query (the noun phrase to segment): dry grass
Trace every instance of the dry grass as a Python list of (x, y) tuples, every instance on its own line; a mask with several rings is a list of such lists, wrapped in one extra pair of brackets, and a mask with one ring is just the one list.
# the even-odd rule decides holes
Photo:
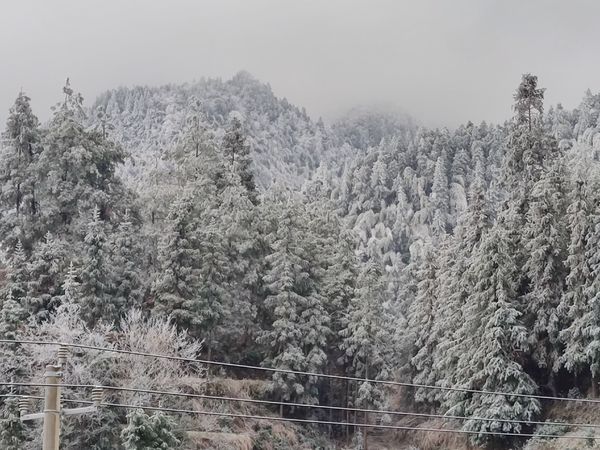
[[(410, 444), (416, 447), (420, 450), (479, 450), (479, 448), (471, 444), (467, 435), (454, 433), (419, 431), (412, 431), (399, 434), (398, 438), (403, 438), (402, 441)], [(404, 425), (420, 428), (453, 429), (449, 424), (441, 420), (432, 420), (418, 423), (415, 419), (406, 422), (401, 424)]]
[(192, 446), (189, 447), (190, 450), (252, 450), (253, 446), (254, 438), (248, 435), (235, 433), (201, 432), (187, 432), (189, 442)]
[[(548, 409), (547, 416), (548, 421), (597, 424), (600, 413), (600, 405), (583, 403), (565, 402), (556, 402), (553, 406)], [(561, 450), (600, 449), (600, 439), (596, 442), (573, 438), (574, 439), (565, 439), (531, 440), (525, 448), (527, 450)], [(593, 436), (600, 437), (599, 430), (583, 427), (572, 428), (563, 436)]]
[[(294, 424), (258, 419), (237, 418), (213, 416), (197, 416), (188, 425), (187, 429), (204, 431), (187, 431), (193, 449), (238, 450), (252, 450), (262, 430), (268, 430), (268, 436), (274, 441), (284, 442), (292, 448), (302, 449), (300, 435), (303, 429)], [(187, 379), (181, 379), (177, 386), (181, 391), (223, 397), (246, 399), (266, 399), (268, 394), (268, 381), (246, 379), (242, 380), (214, 377), (209, 380)], [(273, 409), (250, 403), (221, 401), (201, 399), (188, 400), (194, 409), (263, 416), (276, 415)], [(262, 448), (268, 450), (269, 442), (261, 442)]]

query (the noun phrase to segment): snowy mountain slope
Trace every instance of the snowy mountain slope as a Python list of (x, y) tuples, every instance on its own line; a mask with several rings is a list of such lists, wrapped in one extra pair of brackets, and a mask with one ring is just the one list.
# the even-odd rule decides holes
[(128, 181), (134, 183), (154, 168), (164, 164), (168, 152), (175, 146), (192, 103), (198, 100), (208, 128), (217, 138), (222, 137), (231, 113), (237, 112), (241, 116), (254, 161), (257, 184), (264, 188), (276, 181), (282, 181), (297, 188), (318, 166), (321, 159), (330, 150), (329, 135), (321, 121), (315, 123), (305, 111), (274, 95), (269, 85), (261, 83), (245, 72), (240, 72), (230, 80), (204, 79), (193, 83), (155, 87), (118, 88), (101, 94), (92, 107), (90, 116), (92, 125), (99, 125), (98, 113), (105, 111), (113, 129), (108, 130), (111, 137), (121, 143), (130, 154), (122, 173)]

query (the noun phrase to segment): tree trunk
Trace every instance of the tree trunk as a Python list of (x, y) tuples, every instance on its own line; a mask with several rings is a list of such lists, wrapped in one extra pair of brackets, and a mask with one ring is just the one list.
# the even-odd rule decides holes
[(36, 185), (34, 181), (32, 184), (32, 194), (31, 207), (31, 211), (33, 216), (36, 216), (37, 212), (36, 198), (35, 193), (35, 187)]
[[(210, 332), (208, 336), (207, 349), (207, 359), (208, 361), (212, 361), (212, 332)], [(210, 379), (211, 371), (211, 367), (213, 367), (209, 364), (207, 368), (207, 379)]]
[(17, 183), (16, 196), (16, 214), (18, 217), (20, 212), (21, 196), (21, 187), (20, 182), (18, 185)]
[(597, 377), (593, 374), (592, 373), (591, 382), (591, 392), (592, 398), (598, 398), (598, 381)]
[(549, 375), (548, 382), (548, 387), (550, 390), (552, 394), (552, 396), (556, 397), (557, 395), (556, 382), (555, 378), (555, 374), (553, 370), (551, 370)]

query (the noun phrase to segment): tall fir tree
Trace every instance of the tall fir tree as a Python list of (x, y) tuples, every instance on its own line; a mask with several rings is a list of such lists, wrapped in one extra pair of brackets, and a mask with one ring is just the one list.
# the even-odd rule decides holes
[(241, 359), (249, 345), (255, 340), (259, 329), (257, 317), (259, 303), (262, 298), (262, 277), (264, 263), (263, 258), (266, 250), (265, 239), (259, 229), (260, 214), (258, 208), (252, 204), (245, 192), (244, 188), (239, 184), (229, 186), (223, 191), (218, 211), (218, 220), (223, 236), (223, 250), (227, 259), (226, 281), (229, 286), (227, 289), (236, 295), (227, 295), (224, 311), (226, 315), (223, 321), (227, 323), (220, 334), (221, 347), (228, 349), (227, 353), (234, 359), (238, 354)]
[(533, 358), (537, 365), (546, 371), (547, 375), (552, 375), (554, 363), (561, 350), (558, 338), (561, 326), (561, 319), (558, 315), (557, 308), (563, 293), (565, 274), (564, 262), (565, 256), (566, 231), (563, 222), (565, 210), (564, 187), (564, 175), (561, 162), (557, 161), (553, 166), (543, 173), (532, 189), (530, 207), (526, 216), (524, 235), (525, 262), (523, 269), (529, 281), (527, 292), (524, 297), (526, 312), (525, 320), (530, 331), (529, 339)]
[(25, 303), (28, 290), (27, 285), (31, 278), (31, 277), (28, 265), (29, 259), (27, 254), (19, 239), (9, 257), (7, 266), (8, 270), (7, 279), (2, 289), (3, 289), (5, 296), (10, 294), (15, 301), (22, 305)]
[(87, 226), (86, 217), (98, 206), (101, 218), (106, 221), (111, 219), (111, 214), (121, 206), (125, 209), (130, 207), (131, 195), (115, 175), (116, 167), (122, 163), (125, 155), (122, 149), (103, 137), (102, 131), (86, 129), (82, 95), (73, 92), (68, 80), (64, 88), (65, 100), (55, 108), (43, 140), (44, 148), (39, 160), (39, 177), (45, 186), (41, 212), (46, 229), (57, 235), (64, 233), (71, 236), (75, 233), (85, 234)]
[[(0, 339), (10, 340), (14, 340), (18, 339), (19, 330), (23, 325), (23, 323), (27, 316), (27, 312), (13, 297), (10, 291), (3, 301), (0, 311)], [(22, 352), (20, 352), (18, 344), (3, 344), (0, 348), (0, 374), (7, 380), (12, 380), (24, 376), (24, 365), (22, 359)]]
[(62, 281), (67, 269), (67, 247), (64, 241), (47, 232), (43, 241), (39, 242), (34, 249), (28, 264), (29, 278), (27, 285), (27, 292), (26, 307), (30, 313), (41, 320), (47, 318), (49, 314), (54, 311), (60, 302), (60, 297), (62, 294)]
[(577, 374), (585, 371), (587, 366), (586, 341), (583, 325), (585, 316), (588, 310), (588, 293), (586, 289), (591, 277), (591, 271), (586, 253), (588, 248), (588, 238), (591, 227), (590, 220), (591, 212), (586, 184), (582, 181), (576, 180), (570, 192), (569, 205), (567, 209), (566, 219), (567, 231), (569, 235), (565, 264), (566, 268), (565, 290), (561, 298), (558, 308), (559, 315), (565, 318), (559, 336), (564, 348), (555, 368), (564, 367), (572, 373)]
[(145, 292), (143, 285), (143, 279), (142, 272), (143, 268), (140, 264), (144, 259), (144, 248), (141, 246), (139, 228), (132, 221), (128, 211), (127, 210), (117, 229), (113, 234), (110, 240), (111, 250), (110, 255), (113, 273), (114, 273), (114, 285), (113, 302), (125, 311), (134, 308), (141, 308)]
[(84, 259), (79, 275), (80, 281), (77, 300), (81, 308), (80, 312), (82, 316), (90, 326), (94, 326), (98, 321), (117, 322), (123, 313), (122, 304), (118, 303), (119, 299), (114, 297), (114, 277), (113, 268), (110, 263), (111, 259), (111, 251), (107, 235), (107, 226), (101, 216), (100, 209), (96, 207), (88, 224), (84, 242)]
[(430, 201), (433, 209), (431, 222), (432, 234), (436, 237), (441, 239), (447, 231), (448, 221), (449, 194), (448, 189), (448, 180), (446, 170), (445, 156), (443, 155), (438, 157), (435, 168)]
[[(279, 213), (277, 227), (271, 238), (271, 251), (266, 258), (269, 266), (264, 278), (267, 294), (264, 304), (267, 320), (267, 325), (261, 334), (260, 341), (267, 349), (267, 357), (264, 362), (270, 366), (284, 369), (304, 371), (320, 371), (326, 362), (325, 349), (329, 332), (329, 318), (323, 305), (324, 300), (317, 289), (316, 281), (311, 275), (310, 269), (311, 259), (307, 253), (301, 225), (303, 218), (301, 204), (291, 199), (289, 205), (285, 205)], [(273, 377), (273, 388), (282, 400), (302, 400), (309, 403), (316, 403), (318, 397), (317, 380), (310, 377), (300, 377), (294, 374), (276, 373)]]
[[(435, 250), (431, 244), (425, 244), (416, 273), (417, 284), (416, 289), (416, 296), (409, 310), (408, 321), (409, 335), (414, 348), (411, 353), (411, 363), (413, 374), (413, 382), (417, 384), (429, 384), (433, 382), (435, 376), (432, 370), (433, 363), (432, 359), (437, 342), (433, 339), (432, 331), (437, 317), (438, 299), (438, 279), (439, 271), (438, 262), (435, 254)], [(431, 401), (435, 393), (430, 390), (418, 388), (415, 393), (415, 400), (420, 401)]]
[[(439, 285), (439, 296), (442, 300), (439, 306), (438, 317), (432, 329), (432, 336), (438, 336), (439, 341), (433, 354), (433, 370), (437, 379), (437, 384), (448, 387), (457, 384), (462, 374), (456, 368), (461, 355), (473, 344), (471, 340), (473, 333), (471, 326), (465, 319), (467, 300), (473, 289), (476, 281), (474, 272), (477, 268), (474, 263), (474, 258), (483, 237), (491, 225), (491, 213), (485, 189), (485, 183), (480, 165), (478, 165), (469, 193), (469, 204), (465, 213), (459, 220), (454, 233), (441, 249)], [(454, 402), (452, 391), (434, 394), (446, 407)]]
[[(473, 262), (476, 269), (474, 287), (468, 299), (468, 304), (464, 321), (471, 323), (476, 334), (467, 353), (462, 356), (458, 364), (466, 367), (459, 382), (461, 386), (479, 390), (507, 392), (503, 395), (491, 394), (465, 395), (463, 401), (456, 404), (451, 410), (460, 411), (468, 416), (496, 418), (515, 422), (503, 422), (481, 421), (474, 418), (465, 422), (464, 429), (472, 431), (521, 432), (523, 426), (520, 421), (532, 420), (540, 414), (541, 406), (538, 400), (530, 397), (512, 397), (510, 393), (529, 395), (536, 394), (537, 386), (521, 364), (527, 348), (527, 331), (522, 321), (523, 317), (522, 307), (518, 299), (516, 277), (517, 268), (511, 248), (512, 232), (506, 225), (505, 219), (502, 215), (499, 220), (484, 237)], [(487, 435), (475, 435), (475, 441), (486, 442), (504, 439)]]
[(171, 207), (167, 218), (167, 225), (159, 247), (158, 260), (160, 271), (152, 286), (152, 293), (155, 303), (155, 309), (157, 313), (171, 315), (175, 323), (180, 327), (188, 330), (192, 335), (200, 336), (202, 331), (197, 327), (200, 304), (198, 298), (201, 287), (202, 277), (200, 267), (202, 256), (198, 247), (197, 226), (194, 203), (194, 196), (187, 192), (182, 195)]
[(223, 140), (223, 153), (231, 170), (239, 176), (242, 185), (246, 190), (249, 197), (253, 204), (257, 204), (258, 198), (258, 194), (252, 171), (252, 161), (250, 155), (250, 148), (246, 141), (241, 120), (237, 115), (233, 115), (230, 119), (229, 125)]
[[(357, 378), (381, 380), (387, 380), (391, 376), (392, 364), (392, 357), (394, 353), (392, 328), (393, 322), (388, 302), (385, 281), (380, 263), (374, 262), (367, 262), (363, 267), (357, 281), (356, 295), (352, 298), (343, 319), (344, 326), (340, 332), (340, 347), (343, 351), (343, 359), (347, 361), (350, 375)], [(366, 382), (359, 383), (358, 394), (353, 402), (355, 407), (368, 408), (382, 408), (386, 401), (386, 393), (382, 385)]]
[(224, 243), (225, 239), (217, 220), (213, 217), (206, 222), (206, 216), (199, 226), (197, 241), (200, 257), (198, 274), (200, 278), (199, 287), (197, 294), (196, 316), (193, 324), (205, 334), (205, 339), (209, 360), (216, 344), (215, 337), (219, 327), (223, 324), (224, 318), (228, 316), (228, 308), (231, 304), (231, 286), (229, 273), (230, 268)]
[(30, 104), (30, 98), (21, 91), (14, 104), (10, 109), (5, 131), (1, 136), (0, 179), (0, 206), (2, 210), (0, 217), (0, 227), (1, 245), (5, 251), (13, 249), (19, 239), (28, 251), (37, 240), (41, 238), (43, 233), (40, 219), (39, 202), (39, 181), (38, 172), (40, 155), (42, 151), (42, 134), (37, 117), (33, 114)]

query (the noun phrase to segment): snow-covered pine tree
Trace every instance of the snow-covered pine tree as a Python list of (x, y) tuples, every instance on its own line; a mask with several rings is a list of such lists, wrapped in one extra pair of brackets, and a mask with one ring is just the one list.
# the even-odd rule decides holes
[[(438, 299), (439, 288), (438, 284), (439, 266), (434, 247), (428, 243), (423, 246), (421, 257), (415, 274), (417, 282), (415, 298), (408, 312), (408, 335), (413, 347), (410, 361), (413, 373), (412, 381), (417, 384), (432, 384), (435, 380), (435, 375), (432, 370), (434, 350), (438, 343), (433, 338), (432, 332), (437, 316), (437, 310), (440, 306)], [(417, 388), (414, 397), (418, 402), (432, 401), (435, 396), (436, 392), (432, 390)]]
[(333, 333), (337, 334), (341, 331), (344, 321), (344, 317), (349, 306), (356, 294), (356, 286), (358, 275), (358, 270), (357, 259), (354, 253), (354, 242), (349, 231), (340, 230), (336, 240), (330, 248), (332, 252), (329, 263), (323, 274), (322, 294), (327, 300), (327, 306), (331, 319), (331, 328)]
[(47, 230), (58, 236), (66, 235), (71, 236), (73, 232), (84, 234), (87, 227), (87, 217), (98, 206), (102, 220), (106, 221), (111, 219), (111, 213), (122, 207), (126, 209), (131, 207), (131, 195), (123, 186), (122, 181), (115, 176), (116, 165), (123, 163), (124, 151), (112, 142), (104, 138), (100, 130), (87, 130), (84, 121), (84, 112), (81, 95), (74, 93), (67, 80), (67, 84), (63, 89), (65, 100), (55, 108), (44, 138), (44, 150), (40, 155), (38, 176), (45, 185), (40, 212)]
[(222, 142), (223, 153), (231, 170), (238, 175), (242, 185), (246, 190), (248, 196), (253, 204), (257, 204), (258, 198), (258, 194), (252, 171), (252, 160), (250, 156), (250, 148), (246, 141), (241, 120), (239, 114), (231, 114), (227, 131)]
[(515, 114), (509, 136), (507, 150), (504, 162), (505, 189), (511, 194), (511, 199), (515, 204), (519, 213), (525, 215), (529, 207), (529, 198), (534, 185), (540, 178), (545, 166), (550, 166), (558, 156), (558, 147), (555, 139), (544, 130), (542, 117), (543, 107), (544, 89), (537, 87), (537, 77), (530, 74), (525, 74), (514, 96), (515, 102), (514, 106)]
[[(18, 333), (27, 315), (27, 313), (18, 302), (14, 300), (10, 291), (3, 302), (0, 312), (0, 339), (11, 340), (15, 340), (19, 337)], [(17, 344), (5, 344), (0, 345), (0, 375), (5, 380), (16, 380), (25, 376), (25, 364), (23, 364), (23, 354), (21, 347)], [(10, 389), (2, 386), (2, 392), (5, 393)], [(4, 409), (5, 414), (13, 414), (10, 410)], [(9, 406), (9, 403), (5, 403), (5, 408)], [(0, 443), (2, 438), (0, 434)]]
[(25, 424), (21, 421), (17, 398), (7, 398), (2, 403), (0, 421), (0, 447), (4, 450), (24, 450), (27, 440), (27, 433)]
[(559, 337), (564, 345), (564, 350), (557, 362), (575, 375), (582, 374), (591, 375), (592, 396), (598, 396), (598, 380), (600, 376), (600, 328), (598, 324), (600, 317), (600, 298), (598, 294), (600, 270), (600, 254), (598, 250), (600, 243), (600, 198), (597, 193), (598, 186), (595, 182), (587, 185), (582, 182), (576, 182), (571, 205), (568, 210), (568, 226), (571, 232), (571, 240), (568, 250), (567, 267), (569, 271), (566, 280), (566, 290), (558, 310), (562, 313), (564, 325)]
[(598, 384), (600, 377), (600, 258), (600, 197), (597, 183), (594, 183), (590, 193), (591, 213), (589, 219), (590, 224), (586, 239), (586, 248), (585, 257), (589, 270), (589, 279), (585, 286), (585, 296), (588, 301), (583, 315), (577, 324), (581, 329), (585, 344), (586, 365), (591, 373), (592, 396), (597, 397), (599, 389)]
[(188, 103), (188, 110), (179, 141), (172, 152), (173, 158), (177, 163), (179, 172), (179, 183), (184, 186), (186, 182), (201, 179), (209, 179), (221, 189), (224, 185), (225, 169), (223, 158), (218, 152), (213, 138), (213, 134), (208, 128), (205, 117), (201, 110), (200, 101), (193, 96)]
[[(491, 225), (491, 214), (485, 190), (482, 168), (479, 163), (469, 190), (469, 205), (464, 215), (460, 217), (453, 234), (441, 249), (439, 285), (439, 296), (442, 300), (439, 306), (438, 317), (432, 329), (432, 335), (437, 336), (439, 340), (433, 355), (433, 370), (436, 375), (436, 382), (444, 386), (454, 386), (458, 381), (460, 374), (456, 367), (459, 357), (473, 345), (471, 324), (464, 320), (467, 304), (467, 299), (473, 289), (475, 281), (473, 272), (477, 269), (473, 262), (474, 255), (486, 231)], [(457, 401), (455, 392), (449, 391), (442, 394), (444, 404), (448, 406)]]
[(21, 91), (10, 110), (4, 133), (0, 137), (0, 203), (3, 213), (0, 217), (0, 244), (5, 251), (14, 248), (18, 240), (29, 250), (35, 241), (41, 238), (42, 231), (39, 216), (39, 180), (37, 174), (39, 156), (42, 150), (41, 141), (42, 135), (37, 117), (33, 113), (30, 106), (30, 98)]
[[(388, 303), (385, 280), (380, 263), (372, 261), (364, 264), (357, 281), (356, 295), (351, 299), (342, 322), (343, 327), (339, 334), (341, 338), (340, 347), (343, 352), (343, 360), (347, 363), (349, 375), (359, 378), (382, 380), (390, 379), (392, 367), (391, 361), (394, 354), (392, 326), (393, 322)], [(354, 407), (367, 408), (384, 408), (386, 393), (381, 385), (367, 382), (359, 383), (357, 394), (353, 402)]]
[(160, 268), (152, 287), (152, 292), (155, 302), (155, 309), (156, 313), (171, 315), (178, 326), (189, 331), (192, 335), (201, 336), (204, 331), (196, 326), (199, 312), (199, 303), (198, 298), (202, 277), (200, 272), (201, 254), (198, 247), (197, 224), (194, 202), (194, 196), (187, 192), (177, 199), (170, 209), (163, 237), (159, 245), (158, 264)]
[(390, 188), (391, 184), (389, 168), (384, 154), (380, 151), (374, 164), (372, 170), (370, 183), (373, 194), (374, 204), (375, 210), (378, 211), (383, 207), (384, 207), (391, 190)]
[(561, 326), (561, 319), (556, 312), (563, 292), (565, 273), (564, 263), (565, 257), (566, 232), (563, 221), (565, 210), (564, 174), (561, 161), (557, 161), (542, 173), (539, 180), (533, 185), (530, 207), (526, 215), (526, 221), (523, 235), (525, 255), (525, 263), (523, 267), (529, 281), (528, 290), (524, 298), (526, 309), (525, 321), (530, 333), (529, 340), (532, 356), (538, 366), (546, 371), (547, 375), (552, 375), (554, 362), (561, 351), (558, 338)]
[[(223, 323), (225, 317), (229, 316), (228, 307), (235, 307), (231, 303), (231, 297), (235, 297), (230, 280), (230, 267), (225, 242), (225, 237), (219, 222), (216, 217), (207, 217), (210, 213), (204, 212), (203, 217), (199, 222), (197, 233), (197, 244), (200, 257), (198, 269), (199, 281), (196, 302), (196, 316), (193, 321), (196, 328), (202, 330), (209, 360), (216, 344), (215, 339), (215, 334)], [(236, 311), (237, 315), (241, 311)]]
[(145, 291), (143, 284), (143, 275), (142, 275), (144, 256), (144, 248), (141, 246), (139, 228), (132, 221), (128, 211), (127, 210), (117, 229), (110, 239), (112, 248), (110, 254), (112, 268), (114, 276), (114, 287), (113, 300), (114, 304), (124, 311), (130, 310), (132, 308), (141, 309)]
[(173, 419), (161, 412), (157, 412), (150, 416), (141, 409), (131, 411), (127, 416), (127, 426), (121, 431), (121, 439), (124, 450), (143, 450), (166, 449), (175, 449), (180, 448), (181, 441), (176, 435), (174, 430), (176, 423)]
[(70, 263), (63, 281), (62, 285), (62, 289), (63, 293), (60, 298), (60, 306), (69, 307), (75, 306), (78, 299), (79, 283), (77, 280), (78, 272), (72, 261)]
[(259, 210), (250, 201), (244, 188), (238, 183), (227, 186), (220, 196), (221, 200), (216, 214), (223, 240), (222, 244), (227, 260), (226, 281), (228, 294), (223, 298), (227, 302), (223, 304), (226, 317), (222, 320), (228, 325), (222, 328), (219, 339), (221, 348), (227, 348), (228, 355), (233, 358), (242, 351), (255, 340), (258, 330), (257, 311), (261, 297), (261, 290), (262, 281), (261, 277), (264, 263), (263, 258), (265, 250), (264, 239), (259, 230)]
[(66, 257), (67, 253), (65, 242), (57, 238), (48, 231), (43, 240), (36, 245), (34, 249), (29, 262), (28, 269), (30, 275), (27, 285), (27, 290), (26, 307), (30, 314), (36, 316), (40, 319), (46, 318), (49, 313), (52, 312), (60, 301), (62, 280), (67, 269)]
[[(267, 356), (264, 363), (270, 366), (285, 369), (305, 371), (320, 371), (326, 362), (325, 349), (329, 332), (329, 317), (323, 305), (323, 299), (310, 272), (311, 259), (306, 250), (306, 242), (303, 238), (302, 224), (306, 217), (299, 202), (289, 199), (290, 204), (276, 205), (282, 207), (278, 213), (277, 229), (271, 236), (271, 250), (266, 259), (269, 266), (263, 278), (267, 291), (264, 307), (268, 319), (265, 329), (261, 332), (260, 341), (267, 349)], [(273, 377), (273, 389), (283, 401), (296, 400), (311, 403), (317, 402), (316, 379), (277, 372)]]
[(445, 155), (440, 155), (436, 162), (432, 188), (430, 198), (430, 203), (433, 210), (431, 214), (432, 218), (431, 228), (433, 236), (440, 239), (447, 233), (449, 205), (448, 179), (447, 177)]
[(84, 253), (83, 264), (79, 273), (79, 288), (77, 294), (77, 301), (80, 306), (80, 312), (85, 321), (92, 327), (100, 320), (117, 322), (123, 313), (122, 304), (118, 303), (119, 299), (114, 296), (114, 273), (111, 264), (111, 251), (106, 232), (107, 225), (101, 217), (100, 209), (96, 207), (93, 211), (92, 216), (89, 220), (84, 241)]
[[(505, 219), (502, 215), (499, 220), (483, 238), (472, 263), (475, 267), (473, 288), (468, 299), (467, 316), (462, 320), (472, 322), (476, 337), (457, 364), (469, 366), (461, 374), (463, 378), (458, 380), (460, 386), (481, 390), (534, 395), (538, 387), (522, 366), (521, 361), (527, 349), (527, 331), (522, 322), (523, 313), (517, 296), (517, 268), (512, 251), (512, 231), (506, 227)], [(538, 399), (489, 394), (474, 394), (466, 396), (465, 400), (451, 407), (450, 411), (460, 411), (468, 416), (496, 418), (516, 421), (499, 423), (472, 419), (464, 423), (464, 430), (479, 431), (521, 432), (523, 425), (519, 421), (533, 420), (542, 411)], [(474, 439), (480, 443), (504, 439), (487, 435), (476, 435)]]
[(564, 367), (571, 373), (577, 374), (587, 369), (587, 357), (585, 348), (587, 341), (583, 328), (584, 318), (589, 309), (588, 294), (586, 288), (590, 283), (591, 271), (586, 253), (588, 249), (588, 237), (591, 230), (590, 218), (591, 208), (585, 183), (580, 180), (575, 180), (569, 192), (569, 203), (565, 220), (569, 237), (565, 264), (567, 272), (565, 283), (565, 289), (557, 309), (559, 316), (565, 318), (559, 336), (560, 340), (564, 346), (562, 354), (558, 360), (555, 368)]
[(23, 306), (25, 303), (28, 290), (28, 283), (31, 278), (28, 265), (29, 259), (25, 250), (20, 240), (17, 240), (16, 244), (8, 260), (7, 268), (8, 268), (7, 280), (2, 289), (5, 297), (10, 294), (13, 299)]

